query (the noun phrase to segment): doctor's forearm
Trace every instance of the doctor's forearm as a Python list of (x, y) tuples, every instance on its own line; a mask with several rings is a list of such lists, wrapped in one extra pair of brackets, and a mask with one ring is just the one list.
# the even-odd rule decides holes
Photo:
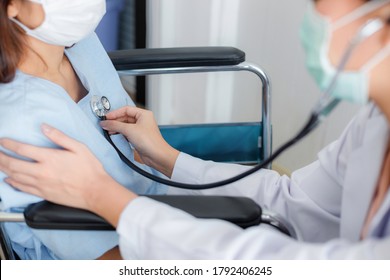
[(180, 153), (179, 151), (170, 146), (170, 145), (167, 144), (162, 147), (161, 145), (153, 155), (153, 158), (145, 159), (144, 160), (145, 163), (149, 166), (153, 168), (163, 174), (169, 178), (171, 178), (176, 161)]

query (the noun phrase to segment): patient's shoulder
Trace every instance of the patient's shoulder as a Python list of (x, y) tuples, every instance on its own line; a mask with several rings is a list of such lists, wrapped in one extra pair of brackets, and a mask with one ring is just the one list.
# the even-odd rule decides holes
[(13, 105), (21, 104), (21, 102), (39, 97), (50, 99), (62, 99), (64, 94), (64, 90), (58, 85), (48, 80), (30, 75), (24, 73), (20, 71), (17, 71), (15, 77), (10, 83), (0, 84), (0, 96), (2, 100), (1, 107), (4, 107), (6, 103), (8, 107), (9, 103), (16, 103)]

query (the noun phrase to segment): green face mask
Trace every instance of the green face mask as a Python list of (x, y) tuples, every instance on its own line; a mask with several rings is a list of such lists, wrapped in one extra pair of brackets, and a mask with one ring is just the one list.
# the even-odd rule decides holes
[[(306, 55), (306, 65), (309, 72), (312, 75), (322, 92), (325, 92), (336, 72), (336, 68), (330, 63), (328, 56), (332, 32), (344, 26), (390, 2), (382, 0), (367, 3), (332, 24), (329, 20), (317, 12), (313, 2), (310, 2), (303, 21), (301, 29), (301, 39)], [(368, 101), (369, 93), (369, 73), (372, 68), (390, 54), (390, 46), (387, 46), (370, 59), (359, 71), (342, 71), (339, 75), (332, 92), (331, 95), (336, 98), (356, 103), (364, 104)]]

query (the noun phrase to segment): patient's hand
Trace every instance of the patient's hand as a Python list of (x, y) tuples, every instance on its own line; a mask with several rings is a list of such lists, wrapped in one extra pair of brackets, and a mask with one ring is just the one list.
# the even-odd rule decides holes
[(133, 146), (134, 146), (140, 157), (141, 161), (151, 167), (156, 169), (168, 177), (171, 177), (174, 166), (179, 153), (165, 141), (161, 134), (152, 112), (150, 111), (130, 106), (127, 106), (111, 112), (106, 115), (107, 120), (100, 123), (102, 127), (111, 133), (119, 133), (124, 135)]

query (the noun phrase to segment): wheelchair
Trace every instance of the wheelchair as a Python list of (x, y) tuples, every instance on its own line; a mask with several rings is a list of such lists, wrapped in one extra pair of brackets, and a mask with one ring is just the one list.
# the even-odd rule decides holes
[[(271, 89), (269, 80), (265, 72), (257, 66), (246, 61), (244, 51), (231, 47), (189, 47), (181, 48), (138, 49), (114, 51), (108, 54), (120, 76), (126, 75), (139, 76), (169, 74), (238, 71), (248, 71), (255, 74), (261, 81), (262, 87), (262, 117), (260, 122), (213, 124), (176, 125), (160, 126), (161, 132), (168, 143), (179, 150), (194, 156), (207, 160), (248, 164), (259, 163), (270, 155), (272, 146), (270, 113), (271, 95)], [(267, 224), (292, 237), (297, 238), (293, 227), (284, 219), (268, 210), (262, 208), (249, 198), (239, 197), (207, 196), (173, 196), (161, 195), (148, 197), (183, 210), (196, 217), (206, 219), (212, 218), (225, 220), (243, 228), (261, 224)], [(38, 229), (89, 230), (115, 230), (105, 220), (93, 213), (79, 209), (56, 205), (46, 201), (42, 201), (27, 207), (23, 213), (0, 212), (0, 253), (1, 259), (17, 259), (12, 249), (10, 241), (3, 227), (3, 222), (26, 222), (28, 226)], [(241, 143), (236, 148), (223, 143)]]

